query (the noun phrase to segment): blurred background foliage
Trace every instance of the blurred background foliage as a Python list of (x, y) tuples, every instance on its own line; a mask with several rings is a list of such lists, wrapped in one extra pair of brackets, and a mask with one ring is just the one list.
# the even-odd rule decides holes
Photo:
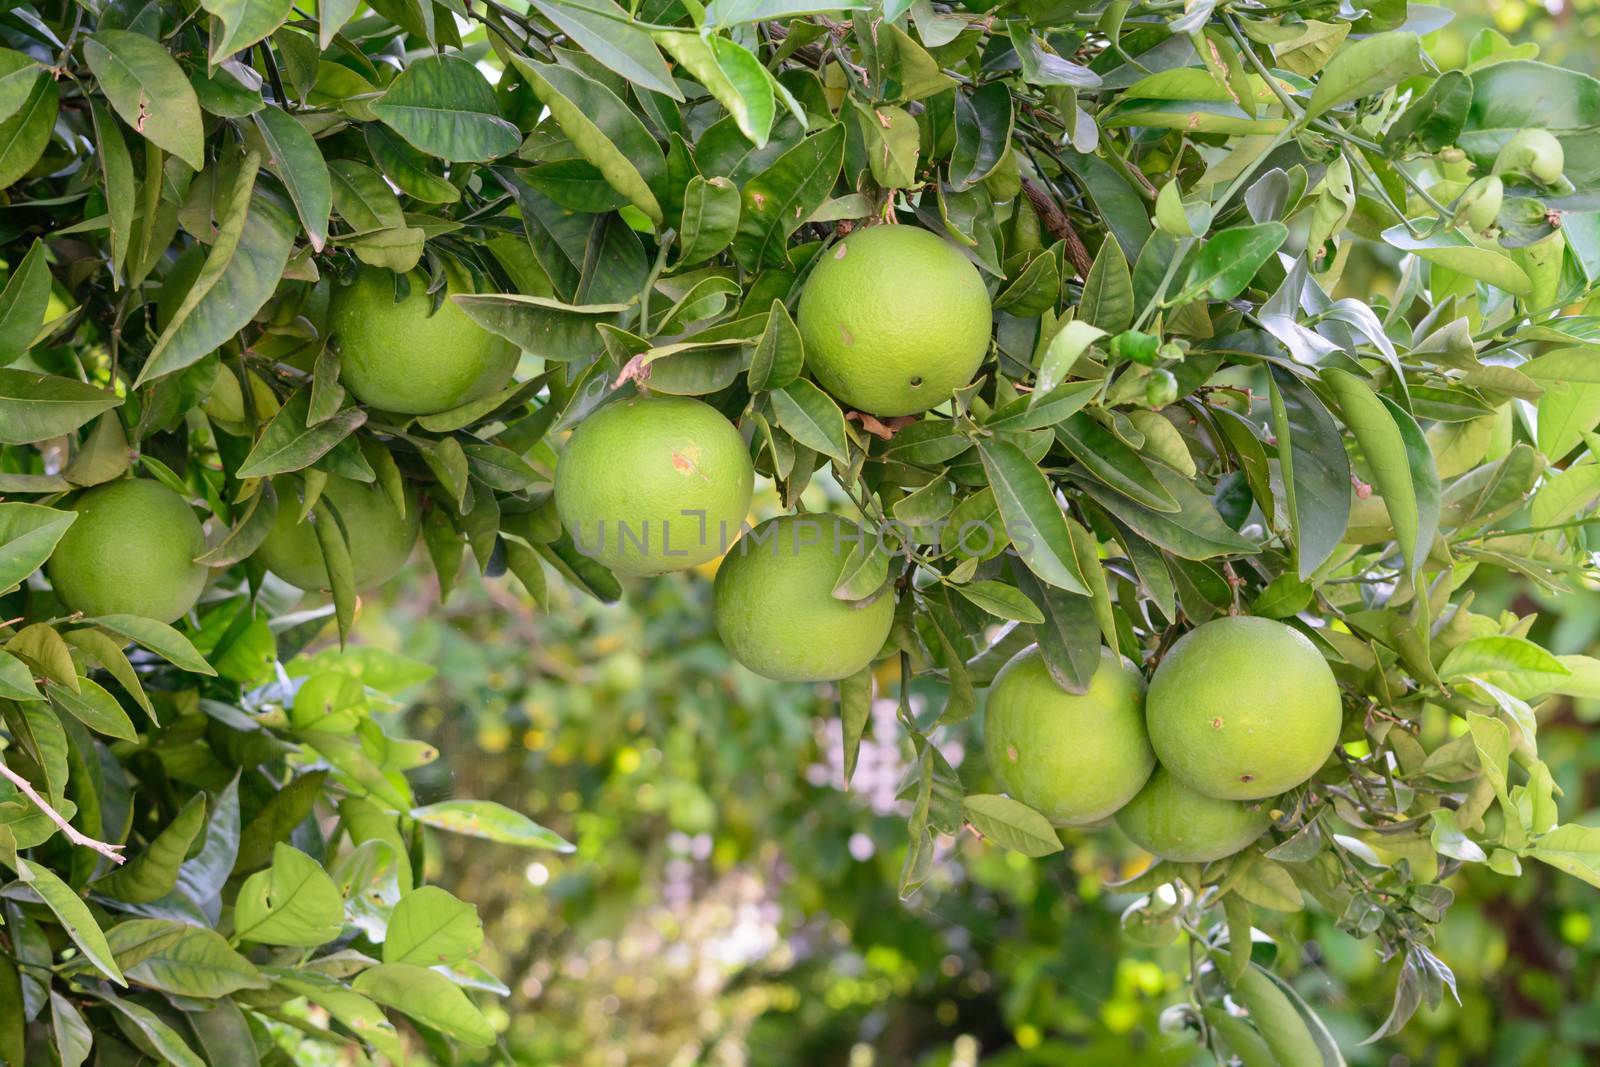
[[(536, 614), (507, 583), (469, 575), (444, 607), (419, 566), (364, 609), (365, 640), (438, 668), (394, 714), (444, 753), (417, 781), (420, 802), (470, 794), (531, 812), (579, 846), (572, 856), (523, 858), (458, 839), (440, 840), (427, 877), (478, 903), (488, 931), (484, 960), (513, 990), (509, 1000), (486, 1003), (516, 1063), (552, 1067), (902, 1067), (1160, 1067), (1213, 1062), (1186, 1039), (1162, 1033), (1160, 1013), (1184, 995), (1185, 945), (1141, 945), (1118, 918), (1133, 898), (1105, 886), (1140, 869), (1144, 858), (1113, 830), (1081, 832), (1066, 854), (1037, 862), (969, 838), (943, 841), (935, 878), (907, 905), (895, 900), (906, 826), (895, 795), (904, 758), (890, 703), (874, 718), (850, 792), (843, 791), (835, 702), (825, 690), (766, 682), (735, 666), (710, 629), (708, 573), (637, 582), (620, 605), (604, 606), (556, 588), (549, 613)], [(1456, 970), (1462, 1003), (1419, 1015), (1399, 1037), (1358, 1047), (1388, 1011), (1397, 971), (1316, 911), (1295, 914), (1279, 932), (1293, 949), (1280, 966), (1335, 1030), (1352, 1067), (1582, 1066), (1600, 1062), (1600, 894), (1544, 865), (1531, 864), (1514, 880), (1471, 865), (1450, 882), (1458, 897), (1441, 929), (1439, 955)], [(1538, 47), (1545, 61), (1600, 74), (1600, 0), (1457, 0), (1458, 20), (1427, 43), (1440, 67), (1462, 66), (1474, 35), (1487, 30)], [(1600, 708), (1566, 705), (1540, 724), (1541, 750), (1580, 823), (1600, 821)], [(1600, 649), (1600, 594), (1553, 598), (1500, 575), (1477, 582), (1477, 611), (1539, 612), (1534, 638), (1560, 654)], [(946, 755), (973, 787), (981, 777), (979, 717), (943, 738)], [(1344, 283), (1382, 293), (1394, 279), (1384, 261), (1346, 271)]]

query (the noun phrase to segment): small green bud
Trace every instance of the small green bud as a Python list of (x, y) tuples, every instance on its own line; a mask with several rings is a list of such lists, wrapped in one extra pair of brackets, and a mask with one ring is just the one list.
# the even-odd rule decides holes
[(1161, 342), (1159, 338), (1141, 331), (1130, 329), (1115, 336), (1111, 341), (1110, 353), (1114, 361), (1131, 361), (1147, 366), (1153, 365), (1156, 360)]
[(1178, 395), (1178, 381), (1171, 372), (1163, 368), (1154, 368), (1145, 382), (1145, 399), (1150, 408), (1161, 408), (1175, 401)]

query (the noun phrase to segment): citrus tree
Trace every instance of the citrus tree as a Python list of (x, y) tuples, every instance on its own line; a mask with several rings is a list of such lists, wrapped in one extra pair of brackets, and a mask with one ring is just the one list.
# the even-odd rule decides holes
[[(1600, 322), (1584, 312), (1600, 268), (1600, 84), (1482, 36), (1462, 69), (1439, 72), (1421, 44), (1439, 9), (1306, 3), (887, 4), (820, 11), (805, 0), (574, 0), (323, 3), (313, 15), (282, 0), (109, 3), (16, 6), (0, 18), (0, 179), (6, 284), (0, 294), (0, 708), (4, 724), (0, 1056), (13, 1062), (257, 1062), (300, 1038), (405, 1058), (398, 1021), (429, 1046), (492, 1044), (495, 1031), (464, 991), (504, 989), (470, 959), (482, 936), (471, 904), (419, 883), (426, 827), (541, 848), (566, 843), (510, 809), (458, 800), (417, 808), (406, 774), (436, 754), (372, 718), (406, 670), (377, 656), (296, 655), (326, 627), (347, 638), (364, 592), (390, 581), (420, 538), (446, 595), (468, 561), (544, 600), (550, 575), (607, 601), (644, 576), (714, 564), (716, 629), (745, 666), (781, 681), (835, 686), (850, 773), (876, 684), (895, 693), (912, 754), (903, 895), (925, 880), (938, 838), (965, 828), (1035, 858), (1061, 850), (1060, 828), (1109, 820), (1156, 857), (1124, 922), (1135, 939), (1190, 939), (1193, 995), (1169, 1019), (1220, 1056), (1285, 1064), (1341, 1062), (1317, 1015), (1268, 969), (1275, 914), (1316, 906), (1399, 968), (1389, 1034), (1454, 983), (1429, 941), (1462, 864), (1513, 877), (1535, 860), (1600, 883), (1600, 831), (1564, 819), (1535, 735), (1541, 705), (1600, 692), (1600, 661), (1554, 654), (1527, 638), (1532, 619), (1473, 612), (1473, 572), (1496, 567), (1553, 590), (1593, 579), (1592, 511), (1600, 494)], [(1005, 793), (967, 788), (934, 741), (975, 712), (986, 689), (988, 766)], [(758, 474), (791, 512), (743, 531)], [(799, 511), (814, 482), (837, 506)]]

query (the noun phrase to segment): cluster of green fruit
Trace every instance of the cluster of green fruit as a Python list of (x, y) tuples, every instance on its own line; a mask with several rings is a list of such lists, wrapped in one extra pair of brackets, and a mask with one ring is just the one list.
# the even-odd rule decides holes
[[(1108, 649), (1086, 692), (1074, 695), (1057, 685), (1037, 648), (1018, 654), (994, 680), (986, 739), (990, 763), (1013, 795), (1064, 827), (1115, 818), (1131, 838), (1160, 857), (1193, 863), (1222, 858), (1251, 844), (1271, 821), (1259, 802), (1301, 784), (1320, 767), (1337, 741), (1341, 719), (1338, 685), (1315, 646), (1290, 627), (1263, 618), (1228, 618), (1199, 627), (1168, 650), (1146, 691), (1141, 674)], [(876, 659), (894, 623), (895, 599), (887, 590), (855, 602), (833, 596), (848, 558), (867, 531), (836, 515), (786, 515), (744, 531), (755, 479), (749, 448), (737, 428), (713, 407), (695, 398), (641, 394), (603, 404), (574, 429), (557, 467), (553, 504), (581, 551), (621, 574), (648, 575), (695, 567), (724, 556), (713, 589), (716, 628), (735, 658), (759, 674), (785, 681), (833, 681), (855, 674)], [(811, 373), (842, 402), (880, 417), (915, 415), (940, 403), (971, 380), (988, 351), (990, 308), (977, 270), (949, 244), (913, 226), (877, 226), (853, 233), (823, 253), (800, 299), (799, 321)], [(440, 412), (506, 385), (516, 353), (446, 300), (438, 304), (414, 284), (397, 300), (393, 275), (369, 268), (336, 294), (330, 312), (345, 386), (371, 407), (409, 414)], [(78, 501), (79, 518), (58, 546), (48, 572), (64, 604), (88, 614), (131, 613), (172, 621), (192, 608), (207, 581), (203, 530), (185, 500), (158, 482), (126, 479), (89, 490)], [(393, 500), (383, 488), (330, 476), (323, 492), (349, 543), (358, 589), (382, 583), (403, 565), (419, 536), (418, 499)], [(322, 553), (306, 509), (285, 500), (257, 554), (269, 570), (303, 589), (327, 585)]]
[(1258, 839), (1272, 821), (1262, 802), (1295, 788), (1318, 771), (1338, 741), (1342, 719), (1340, 692), (1331, 670), (1310, 640), (1289, 626), (1266, 618), (1238, 616), (1209, 621), (1182, 637), (1162, 656), (1147, 689), (1141, 673), (1108, 649), (1084, 693), (1069, 693), (1054, 682), (1038, 649), (1023, 650), (1000, 671), (990, 689), (985, 734), (987, 761), (1013, 797), (1043, 813), (1057, 826), (1084, 825), (1112, 817), (1131, 840), (1157, 856), (1171, 861), (1204, 863), (1234, 854)]
[[(332, 329), (340, 342), (341, 384), (370, 407), (407, 414), (428, 414), (453, 408), (504, 387), (515, 368), (519, 353), (509, 343), (477, 326), (448, 299), (436, 304), (413, 277), (406, 295), (396, 300), (393, 273), (368, 267), (347, 287), (336, 290), (329, 310)], [(79, 515), (53, 552), (47, 571), (58, 597), (69, 609), (89, 615), (134, 614), (170, 623), (188, 612), (200, 598), (211, 572), (199, 559), (207, 551), (203, 526), (180, 494), (152, 479), (123, 479), (89, 489), (72, 505)], [(371, 589), (393, 576), (409, 559), (420, 531), (419, 500), (409, 489), (396, 501), (381, 486), (329, 475), (321, 494), (347, 535), (356, 588)], [(303, 590), (325, 588), (329, 582), (321, 548), (306, 507), (282, 499), (271, 529), (255, 552), (268, 570)], [(238, 380), (224, 372), (206, 405), (224, 427), (246, 421)], [(258, 415), (276, 400), (264, 386), (252, 391)], [(180, 277), (172, 290), (179, 293), (189, 282)]]
[[(838, 515), (792, 515), (769, 520), (740, 536), (751, 500), (754, 471), (744, 438), (718, 411), (697, 399), (642, 395), (603, 406), (576, 427), (556, 469), (555, 500), (558, 513), (581, 550), (620, 574), (645, 575), (698, 566), (726, 554), (714, 580), (716, 629), (736, 659), (757, 673), (783, 681), (823, 681), (847, 678), (872, 662), (889, 634), (896, 607), (887, 593), (852, 602), (832, 595), (853, 548), (871, 534)], [(808, 368), (820, 384), (850, 408), (886, 418), (919, 414), (943, 402), (972, 380), (988, 351), (992, 312), (986, 288), (976, 268), (948, 242), (916, 227), (883, 225), (856, 231), (822, 253), (800, 297), (798, 317)]]

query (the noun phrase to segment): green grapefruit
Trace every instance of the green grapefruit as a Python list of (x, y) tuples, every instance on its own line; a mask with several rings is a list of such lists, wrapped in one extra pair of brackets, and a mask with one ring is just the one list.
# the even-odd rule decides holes
[(206, 550), (203, 526), (188, 503), (174, 491), (153, 480), (122, 479), (83, 492), (73, 507), (78, 516), (55, 548), (47, 566), (48, 576), (63, 605), (87, 615), (131, 614), (171, 623), (185, 614), (197, 601), (207, 580), (207, 567), (193, 561)]
[[(403, 516), (381, 486), (330, 475), (322, 495), (337, 515), (349, 545), (356, 589), (368, 589), (389, 579), (405, 564), (419, 535), (420, 521), (417, 497), (408, 491)], [(301, 589), (322, 589), (329, 584), (319, 540), (310, 519), (298, 523), (299, 501), (280, 491), (277, 512), (271, 529), (256, 554), (270, 571)]]
[(1038, 810), (1058, 826), (1083, 825), (1111, 816), (1139, 791), (1156, 763), (1145, 729), (1143, 706), (1145, 686), (1139, 672), (1109, 649), (1102, 649), (1101, 661), (1083, 694), (1068, 693), (1054, 681), (1039, 650), (1034, 646), (1015, 655), (996, 676), (988, 697), (984, 736), (988, 763), (1013, 798)]
[[(383, 268), (363, 267), (352, 284), (337, 289), (331, 301), (329, 327), (339, 346), (341, 381), (361, 402), (383, 410), (406, 414), (429, 414), (444, 411), (492, 393), (506, 385), (520, 357), (513, 344), (481, 328), (447, 297), (434, 311), (432, 296), (426, 292), (428, 277), (419, 271), (409, 275), (409, 294), (400, 301), (395, 300), (395, 274)], [(450, 294), (466, 290), (453, 279), (447, 287)]]
[(887, 592), (868, 602), (847, 602), (831, 595), (857, 539), (874, 536), (847, 519), (823, 514), (781, 516), (763, 523), (746, 533), (724, 558), (714, 581), (714, 617), (719, 636), (735, 658), (754, 672), (779, 681), (826, 681), (849, 677), (871, 663), (884, 644), (894, 620), (895, 598)]
[(1152, 678), (1146, 709), (1149, 734), (1158, 759), (1177, 779), (1209, 796), (1237, 800), (1269, 798), (1301, 784), (1319, 769), (1338, 740), (1342, 719), (1339, 688), (1325, 660), (1310, 639), (1283, 623), (1258, 617), (1239, 616), (1213, 620), (1191, 631), (1171, 647)]
[(1116, 815), (1117, 824), (1131, 841), (1160, 858), (1178, 862), (1207, 862), (1236, 853), (1258, 839), (1271, 822), (1268, 816), (1238, 801), (1213, 798), (1188, 787), (1164, 768), (1157, 768), (1146, 784)]
[(634, 397), (604, 405), (577, 425), (557, 463), (554, 496), (559, 516), (581, 551), (616, 571), (634, 575), (655, 574), (693, 567), (721, 555), (737, 538), (751, 501), (754, 473), (747, 446), (737, 429), (719, 411), (694, 398), (671, 396)]
[(989, 296), (979, 271), (951, 243), (915, 226), (880, 225), (858, 230), (823, 252), (803, 290), (797, 314), (808, 366), (819, 383), (846, 405), (880, 416), (909, 415), (930, 409), (970, 382), (988, 351), (992, 314)]

